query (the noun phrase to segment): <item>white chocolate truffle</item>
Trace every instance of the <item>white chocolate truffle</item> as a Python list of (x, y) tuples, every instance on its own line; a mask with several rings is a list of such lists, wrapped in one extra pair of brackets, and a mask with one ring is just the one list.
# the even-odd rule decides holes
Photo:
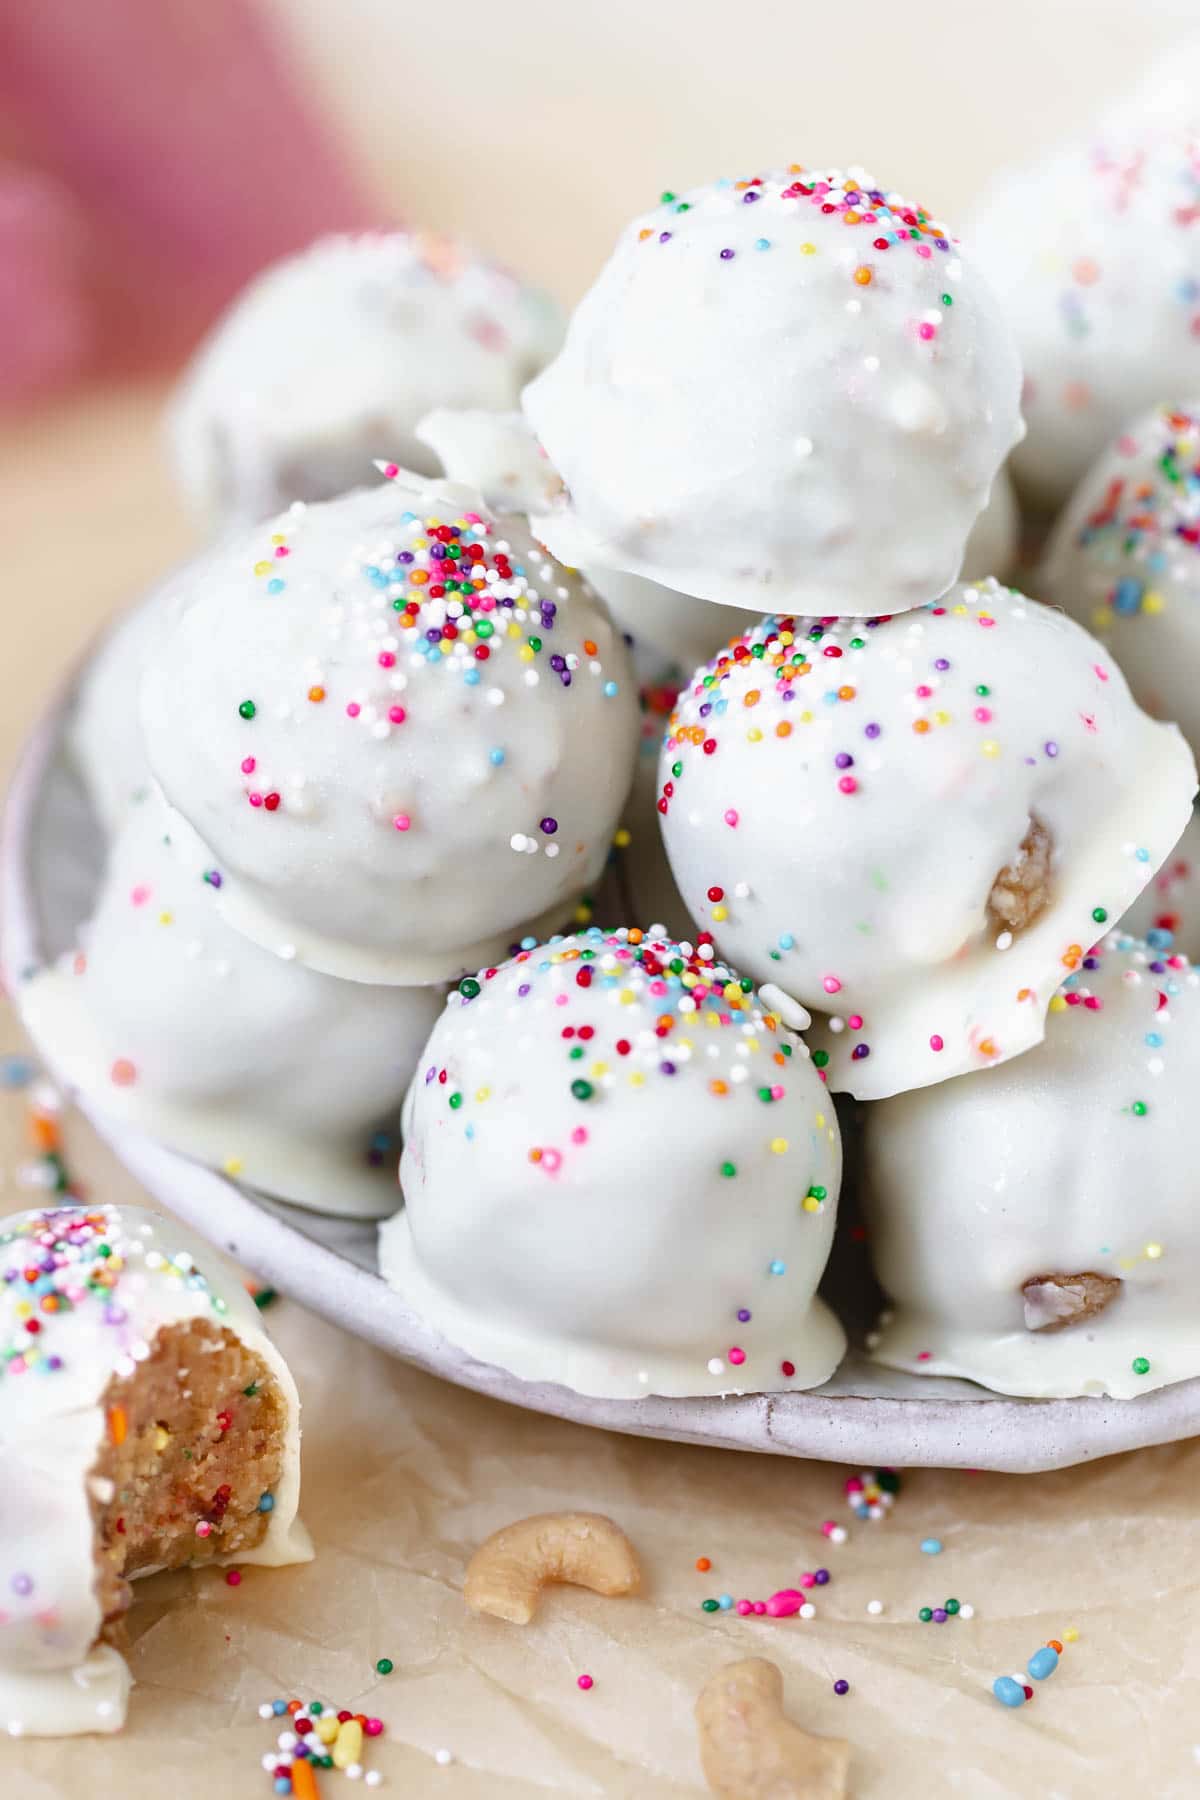
[(1028, 433), (1013, 455), (1011, 469), (1019, 490), (1038, 506), (1055, 510), (1129, 418), (1168, 395), (1200, 389), (1200, 235), (1195, 228), (1200, 147), (1189, 131), (1149, 126), (1139, 135), (1116, 129), (1107, 136), (1070, 144), (1043, 161), (998, 177), (979, 207), (965, 237), (1003, 304), (1018, 343), (1025, 373), (1023, 407)]
[[(493, 505), (531, 515), (543, 514), (561, 494), (563, 485), (524, 415), (437, 410), (421, 422), (417, 436), (433, 450), (449, 479), (471, 484)], [(760, 616), (741, 608), (706, 603), (638, 575), (601, 566), (583, 570), (630, 641), (640, 675), (652, 679), (665, 666), (688, 673)]]
[(842, 1166), (836, 1114), (800, 1038), (710, 952), (635, 932), (595, 930), (553, 940), (460, 984), (434, 1032), (405, 1105), (404, 1210), (381, 1230), (380, 1271), (421, 1316), (469, 1354), (521, 1376), (607, 1397), (782, 1390), (817, 1385), (834, 1371), (845, 1345), (840, 1326), (815, 1294), (832, 1242)]
[(421, 416), (435, 405), (511, 408), (525, 382), (553, 355), (561, 339), (561, 322), (552, 302), (453, 240), (426, 234), (394, 233), (326, 238), (259, 275), (216, 326), (185, 378), (169, 419), (170, 449), (182, 490), (192, 508), (211, 528), (248, 524), (276, 513), (295, 500), (324, 500), (374, 480), (373, 459), (385, 455), (427, 473), (434, 467), (414, 433)]
[(791, 169), (669, 196), (626, 228), (608, 264), (574, 313), (561, 354), (525, 392), (522, 405), (566, 490), (533, 527), (562, 560), (597, 572), (606, 566), (648, 577), (688, 594), (749, 609), (844, 614), (901, 612), (945, 591), (959, 574), (969, 533), (1006, 455), (1021, 435), (1019, 361), (1002, 309), (970, 257), (944, 226), (859, 171), (810, 171)]
[(1166, 860), (1131, 908), (1120, 919), (1120, 929), (1131, 936), (1146, 940), (1151, 948), (1159, 952), (1175, 951), (1186, 955), (1193, 963), (1200, 959), (1200, 814), (1193, 811), (1185, 831)]
[(557, 928), (601, 871), (630, 781), (637, 740), (637, 695), (628, 655), (602, 603), (533, 541), (523, 520), (491, 514), (470, 490), (398, 474), (392, 482), (327, 505), (293, 511), (207, 559), (191, 603), (145, 673), (141, 714), (151, 767), (168, 800), (196, 832), (195, 860), (222, 877), (217, 903), (230, 923), (266, 947), (328, 974), (403, 985), (445, 979), (505, 954), (529, 930)]
[(1124, 1399), (1200, 1373), (1200, 1322), (1195, 1299), (1200, 1270), (1200, 1217), (1194, 1193), (1200, 1048), (1199, 980), (1184, 957), (1165, 956), (1113, 933), (1084, 960), (1053, 1001), (1043, 1044), (1001, 1069), (889, 1100), (866, 1111), (870, 1241), (877, 1272), (896, 1309), (883, 1321), (875, 1359), (920, 1374), (964, 1376), (1001, 1392), (1042, 1398), (1105, 1394)]
[(1157, 407), (1127, 426), (1082, 480), (1054, 528), (1038, 580), (1041, 593), (1097, 635), (1119, 664), (1137, 701), (1154, 716), (1176, 721), (1194, 747), (1200, 744), (1200, 691), (1194, 674), (1200, 663), (1200, 402), (1180, 408)]
[(371, 1166), (373, 1141), (396, 1131), (404, 1092), (441, 1005), (440, 990), (349, 983), (284, 961), (232, 930), (219, 913), (217, 891), (178, 854), (171, 841), (171, 814), (153, 797), (131, 815), (115, 843), (96, 915), (84, 935), (85, 952), (33, 978), (20, 992), (23, 1016), (59, 1071), (98, 1111), (270, 1193), (330, 1212), (378, 1218), (394, 1206), (394, 1178)]
[(132, 807), (146, 800), (151, 784), (141, 730), (138, 700), (140, 680), (149, 656), (168, 632), (176, 614), (177, 590), (173, 579), (154, 590), (115, 623), (97, 645), (81, 677), (68, 720), (66, 745), (72, 764), (87, 791), (94, 810), (106, 833), (116, 832)]
[(276, 1566), (311, 1559), (311, 1544), (296, 1515), (299, 1493), (299, 1403), (289, 1370), (269, 1339), (236, 1270), (210, 1248), (146, 1209), (88, 1205), (19, 1213), (0, 1222), (0, 1734), (51, 1736), (120, 1730), (131, 1679), (122, 1655), (100, 1635), (112, 1635), (128, 1598), (128, 1579), (195, 1561)]
[(1162, 863), (1187, 822), (1196, 785), (1193, 759), (1177, 730), (1146, 718), (1103, 649), (1070, 619), (994, 582), (962, 585), (925, 608), (881, 621), (770, 619), (696, 677), (681, 697), (660, 760), (660, 807), (668, 856), (687, 909), (734, 965), (832, 1016), (812, 1037), (834, 1090), (870, 1100), (1007, 1060), (1041, 1040), (1049, 999), (1097, 933), (1097, 920), (1117, 920)]

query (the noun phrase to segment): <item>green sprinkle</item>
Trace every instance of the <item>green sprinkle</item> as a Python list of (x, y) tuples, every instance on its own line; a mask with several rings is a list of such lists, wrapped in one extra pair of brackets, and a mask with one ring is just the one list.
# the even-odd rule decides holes
[(829, 1053), (821, 1049), (817, 1049), (812, 1052), (811, 1059), (815, 1067), (820, 1068), (824, 1068), (829, 1063)]
[(543, 645), (543, 640), (535, 636), (530, 636), (527, 640), (528, 645), (536, 654), (541, 652)]
[(1108, 918), (1108, 913), (1106, 909), (1102, 907), (1095, 907), (1092, 912), (1093, 921), (1099, 924), (1105, 923)]
[(691, 203), (685, 202), (679, 202), (676, 207), (676, 213), (684, 213), (691, 209)]
[(989, 686), (982, 684), (976, 686), (975, 690), (976, 696), (985, 697), (989, 696), (991, 691)]
[(238, 711), (241, 718), (248, 721), (253, 719), (256, 715), (257, 709), (256, 703), (251, 700), (245, 700), (238, 706)]
[(464, 977), (459, 985), (459, 991), (465, 999), (471, 1000), (478, 996), (481, 990), (481, 984), (473, 977)]
[(585, 1051), (583, 1046), (573, 1046), (569, 1052), (569, 1060), (579, 1060), (583, 1058)]
[(948, 307), (952, 306), (953, 302), (953, 299), (951, 295), (947, 293), (942, 293), (941, 298), (942, 304)]
[(808, 1191), (808, 1197), (823, 1201), (827, 1196), (827, 1190), (824, 1186), (818, 1185), (812, 1185)]
[(724, 1178), (732, 1178), (736, 1176), (737, 1172), (736, 1165), (730, 1161), (724, 1161), (720, 1167), (720, 1172)]
[(918, 1617), (922, 1622), (931, 1622), (932, 1618), (932, 1609), (928, 1607), (923, 1607), (919, 1610)]
[(1146, 1103), (1140, 1100), (1132, 1103), (1131, 1110), (1135, 1117), (1144, 1117), (1148, 1111), (1148, 1107)]
[(462, 1092), (454, 1092), (449, 1097), (449, 1105), (452, 1110), (457, 1110), (461, 1107), (463, 1100)]
[(315, 1701), (310, 1703), (307, 1710), (312, 1716), (320, 1716), (324, 1709), (322, 1702)]
[(592, 1083), (582, 1079), (578, 1079), (571, 1083), (571, 1091), (574, 1097), (582, 1101), (587, 1101), (593, 1096), (594, 1090)]
[(495, 628), (491, 621), (482, 618), (475, 623), (475, 629), (477, 634), (480, 639), (489, 639), (494, 633)]
[(956, 1598), (949, 1598), (943, 1604), (943, 1608), (949, 1615), (956, 1615), (960, 1610), (960, 1601)]
[(773, 1099), (772, 1093), (770, 1087), (760, 1087), (757, 1091), (759, 1099), (765, 1103), (771, 1103)]
[(672, 765), (672, 775), (677, 779), (682, 776), (683, 766), (681, 762), (677, 762)]
[(701, 1602), (701, 1607), (705, 1612), (710, 1613), (716, 1612), (719, 1608), (719, 1603), (716, 1599), (710, 1598)]
[(660, 196), (660, 204), (671, 204), (676, 200), (676, 196), (674, 192), (669, 190), (664, 190)]
[(256, 1308), (263, 1310), (275, 1301), (278, 1297), (277, 1291), (270, 1287), (264, 1287), (259, 1289), (254, 1293), (253, 1298)]
[(1134, 1358), (1132, 1365), (1132, 1369), (1134, 1373), (1140, 1376), (1149, 1373), (1151, 1365), (1148, 1359), (1142, 1356)]
[(243, 1397), (255, 1397), (259, 1391), (257, 1382), (252, 1382), (250, 1385), (242, 1390)]
[(390, 1659), (385, 1657), (379, 1659), (376, 1663), (375, 1667), (377, 1672), (381, 1675), (387, 1675), (394, 1671), (394, 1662)]

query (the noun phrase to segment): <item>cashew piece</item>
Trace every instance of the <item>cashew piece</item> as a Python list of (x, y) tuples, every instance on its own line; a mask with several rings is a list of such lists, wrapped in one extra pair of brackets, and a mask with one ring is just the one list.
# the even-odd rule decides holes
[(788, 1719), (783, 1710), (783, 1681), (778, 1667), (765, 1659), (751, 1659), (728, 1665), (712, 1676), (699, 1695), (695, 1708), (703, 1773), (710, 1789), (724, 1800), (846, 1800), (849, 1751), (846, 1741), (809, 1735)]
[(509, 1525), (492, 1534), (473, 1555), (467, 1567), (464, 1596), (471, 1609), (522, 1625), (532, 1621), (544, 1585), (551, 1582), (574, 1584), (611, 1597), (637, 1591), (642, 1575), (631, 1543), (610, 1518), (593, 1513), (567, 1512), (535, 1515)]

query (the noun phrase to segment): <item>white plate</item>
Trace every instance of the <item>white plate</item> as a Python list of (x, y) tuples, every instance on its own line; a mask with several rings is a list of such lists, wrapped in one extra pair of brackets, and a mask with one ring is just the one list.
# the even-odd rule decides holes
[[(278, 1289), (385, 1350), (465, 1387), (535, 1410), (622, 1432), (869, 1466), (962, 1466), (1021, 1472), (1059, 1467), (1200, 1433), (1200, 1379), (1178, 1384), (1133, 1400), (1017, 1400), (995, 1396), (967, 1382), (909, 1376), (876, 1368), (852, 1350), (835, 1377), (818, 1391), (784, 1395), (619, 1401), (588, 1399), (558, 1385), (527, 1383), (468, 1357), (441, 1337), (384, 1285), (375, 1271), (375, 1228), (269, 1201), (142, 1136), (105, 1120), (80, 1100), (81, 1108), (138, 1181), (172, 1211)], [(80, 785), (60, 753), (69, 694), (57, 697), (25, 746), (9, 795), (0, 847), (0, 969), (19, 1011), (23, 973), (70, 946), (95, 892), (104, 848)], [(54, 1044), (40, 1043), (38, 1050), (52, 1075), (56, 1064)]]

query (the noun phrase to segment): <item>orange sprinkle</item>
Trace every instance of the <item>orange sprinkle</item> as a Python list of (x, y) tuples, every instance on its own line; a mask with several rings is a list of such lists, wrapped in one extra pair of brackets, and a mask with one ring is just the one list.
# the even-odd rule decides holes
[(651, 229), (642, 229), (639, 233), (639, 241), (644, 241), (653, 235)]
[(297, 1758), (291, 1764), (291, 1792), (295, 1800), (319, 1800), (319, 1792), (314, 1771), (308, 1758)]
[(984, 1056), (990, 1058), (994, 1057), (998, 1052), (994, 1040), (989, 1037), (982, 1040), (979, 1045), (980, 1053)]
[(287, 1709), (288, 1713), (294, 1716), (302, 1710), (302, 1703), (297, 1699), (292, 1699), (287, 1704)]
[(1055, 1639), (1047, 1640), (1047, 1647), (1054, 1649), (1059, 1655), (1063, 1654), (1063, 1645), (1061, 1641)]
[(700, 1572), (707, 1572), (712, 1568), (711, 1560), (703, 1556), (696, 1559), (695, 1566), (696, 1570)]
[(753, 689), (748, 691), (744, 697), (743, 704), (747, 707), (752, 707), (758, 704), (761, 698), (761, 690), (757, 689)]
[(48, 1152), (60, 1148), (61, 1140), (57, 1120), (49, 1115), (36, 1113), (30, 1116), (29, 1126), (31, 1141), (37, 1149)]
[(724, 1080), (716, 1078), (709, 1082), (709, 1091), (715, 1096), (723, 1096), (727, 1094), (729, 1090), (728, 1085)]
[(775, 728), (775, 735), (780, 738), (785, 738), (791, 735), (793, 729), (791, 723), (787, 721), (780, 721)]
[(856, 689), (852, 686), (845, 685), (839, 688), (838, 693), (839, 699), (843, 701), (850, 701), (856, 697)]
[(913, 732), (920, 734), (927, 733), (930, 729), (930, 722), (926, 719), (917, 719), (913, 724)]
[(315, 685), (308, 690), (308, 698), (310, 702), (319, 703), (323, 701), (326, 697), (326, 691), (324, 687), (319, 685)]
[(872, 271), (866, 265), (860, 265), (854, 272), (853, 280), (859, 285), (864, 286), (871, 284), (873, 278)]
[(541, 1148), (530, 1148), (528, 1155), (528, 1160), (534, 1164), (539, 1164), (543, 1157), (543, 1152)]
[(119, 1446), (125, 1442), (127, 1436), (128, 1424), (127, 1415), (125, 1409), (118, 1405), (108, 1409), (107, 1422), (110, 1439), (114, 1445)]
[(640, 944), (643, 940), (643, 934), (640, 928), (631, 928), (628, 935), (628, 941), (635, 945)]
[(428, 582), (428, 572), (419, 568), (410, 572), (409, 579), (411, 584), (421, 586)]
[(589, 639), (584, 641), (583, 646), (585, 653), (589, 656), (594, 657), (597, 653), (598, 647), (594, 641)]

